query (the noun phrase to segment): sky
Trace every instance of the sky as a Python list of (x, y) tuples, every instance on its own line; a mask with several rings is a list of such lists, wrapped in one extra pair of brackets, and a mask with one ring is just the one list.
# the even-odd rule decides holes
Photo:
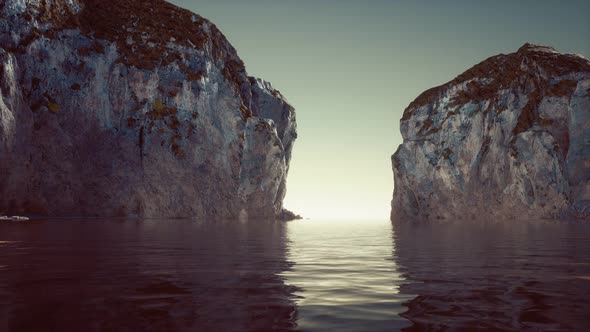
[(443, 84), (486, 58), (501, 53), (511, 53), (527, 42), (552, 46), (563, 53), (576, 53), (590, 57), (590, 4), (589, 0), (549, 1), (456, 1), (332, 0), (174, 0), (170, 2), (193, 11), (210, 20), (225, 34), (245, 63), (248, 74), (270, 81), (296, 109), (299, 138), (295, 144), (287, 186), (285, 207), (305, 217), (316, 219), (346, 219), (369, 218), (388, 219), (394, 185), (390, 158), (402, 141), (399, 131), (399, 120), (408, 104), (426, 89)]

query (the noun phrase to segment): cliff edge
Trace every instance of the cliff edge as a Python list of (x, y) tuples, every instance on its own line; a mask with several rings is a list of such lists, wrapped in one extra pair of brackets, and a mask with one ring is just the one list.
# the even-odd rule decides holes
[(490, 57), (444, 85), (425, 91), (406, 108), (400, 123), (401, 132), (404, 140), (392, 157), (395, 187), (392, 203), (391, 220), (471, 220), (483, 218), (575, 218), (590, 219), (590, 60), (580, 55), (562, 54), (550, 47), (526, 44), (515, 53)]
[(285, 215), (282, 205), (293, 144), (297, 136), (294, 109), (270, 83), (247, 75), (244, 64), (234, 49), (215, 25), (198, 15), (160, 0), (139, 1), (89, 0), (4, 0), (0, 8), (0, 213), (64, 216), (204, 217), (208, 218), (271, 217)]

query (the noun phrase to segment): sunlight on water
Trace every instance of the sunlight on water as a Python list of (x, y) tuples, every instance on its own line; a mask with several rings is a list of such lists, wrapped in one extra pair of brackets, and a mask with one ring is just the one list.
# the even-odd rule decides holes
[(409, 325), (399, 314), (407, 309), (400, 304), (412, 297), (399, 295), (399, 285), (405, 280), (397, 271), (393, 255), (391, 225), (388, 221), (342, 222), (338, 224), (331, 221), (303, 221), (289, 224), (288, 231), (289, 244), (288, 259), (296, 263), (292, 269), (283, 273), (287, 283), (297, 286), (300, 290), (296, 292), (299, 317), (298, 326), (306, 331), (323, 330), (358, 331), (370, 327), (371, 331), (390, 330)]

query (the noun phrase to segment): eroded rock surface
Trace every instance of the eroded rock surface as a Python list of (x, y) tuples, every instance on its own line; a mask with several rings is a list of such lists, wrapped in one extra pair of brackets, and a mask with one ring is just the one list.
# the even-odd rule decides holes
[(581, 55), (562, 54), (550, 47), (526, 44), (515, 53), (495, 56), (480, 63), (446, 84), (426, 91), (408, 106), (400, 122), (401, 131), (404, 141), (392, 157), (395, 187), (392, 203), (392, 220), (472, 220), (484, 218), (553, 218), (572, 217), (590, 219), (590, 61)]
[(243, 62), (223, 35), (212, 23), (198, 15), (160, 0), (141, 1), (89, 0), (4, 0), (0, 5), (0, 212), (57, 216), (217, 217), (226, 218), (241, 216), (274, 217), (283, 213), (283, 200), (292, 148), (297, 135), (294, 108), (268, 82), (247, 76)]

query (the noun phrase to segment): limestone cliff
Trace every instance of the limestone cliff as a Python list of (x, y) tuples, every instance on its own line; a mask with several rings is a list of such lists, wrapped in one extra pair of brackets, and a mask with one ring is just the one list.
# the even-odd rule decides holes
[(273, 217), (281, 214), (292, 147), (297, 135), (294, 109), (268, 82), (247, 76), (243, 62), (216, 26), (204, 18), (161, 0), (3, 0), (0, 8), (0, 212), (57, 216), (110, 216), (231, 218), (239, 216)]
[(447, 220), (491, 218), (554, 218), (567, 217), (590, 218), (590, 61), (581, 55), (562, 54), (549, 47), (526, 44), (515, 53), (495, 56), (480, 63), (446, 84), (426, 91), (408, 106), (400, 122), (401, 131), (404, 141), (392, 157), (395, 187), (392, 203), (392, 220)]

